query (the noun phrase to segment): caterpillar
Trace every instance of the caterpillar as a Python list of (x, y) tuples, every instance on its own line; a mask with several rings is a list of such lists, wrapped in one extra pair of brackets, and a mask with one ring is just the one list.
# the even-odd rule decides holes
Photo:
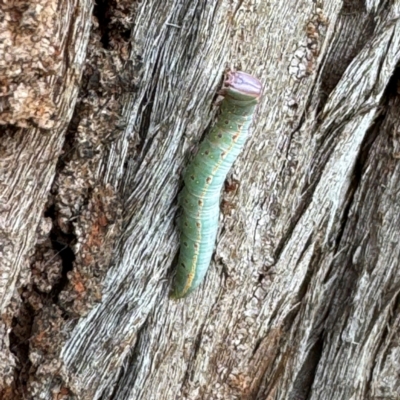
[(192, 292), (202, 281), (210, 264), (215, 243), (218, 227), (220, 194), (223, 184), (230, 169), (240, 152), (247, 138), (249, 127), (262, 92), (262, 86), (259, 80), (244, 72), (237, 71), (229, 73), (220, 93), (224, 96), (220, 109), (220, 114), (215, 124), (201, 144), (198, 152), (184, 173), (184, 187), (178, 197), (181, 208), (181, 214), (178, 225), (180, 232), (180, 252), (171, 295), (172, 298), (182, 298)]

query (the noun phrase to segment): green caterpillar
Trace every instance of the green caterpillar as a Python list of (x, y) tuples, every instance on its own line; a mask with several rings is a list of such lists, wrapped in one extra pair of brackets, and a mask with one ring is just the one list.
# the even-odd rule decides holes
[(184, 173), (184, 182), (185, 186), (179, 196), (179, 200), (182, 210), (182, 214), (179, 220), (180, 238), (180, 254), (171, 297), (180, 298), (189, 294), (200, 284), (206, 273), (210, 263), (215, 243), (218, 226), (220, 193), (227, 174), (240, 152), (246, 140), (254, 112), (262, 92), (262, 85), (257, 79), (245, 72), (230, 72), (221, 93), (224, 95), (218, 120), (201, 145), (197, 154)]

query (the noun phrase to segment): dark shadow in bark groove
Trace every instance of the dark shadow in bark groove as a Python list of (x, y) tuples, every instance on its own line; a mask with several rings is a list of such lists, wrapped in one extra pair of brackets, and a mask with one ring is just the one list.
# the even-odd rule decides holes
[(323, 340), (322, 333), (315, 342), (309, 351), (306, 359), (298, 373), (293, 385), (293, 389), (288, 398), (288, 400), (306, 400), (309, 396), (314, 379), (319, 360), (320, 360), (323, 348)]
[[(70, 245), (75, 239), (75, 235), (67, 235), (58, 230), (53, 222), (53, 227), (49, 235), (55, 255), (60, 257), (62, 261), (62, 268), (61, 275), (58, 282), (54, 285), (49, 293), (45, 293), (38, 289), (34, 283), (27, 287), (23, 288), (20, 294), (22, 300), (18, 315), (13, 318), (12, 327), (10, 334), (10, 350), (15, 354), (19, 364), (16, 369), (16, 386), (14, 394), (15, 400), (27, 398), (28, 394), (27, 386), (29, 381), (30, 376), (34, 374), (29, 356), (30, 352), (30, 342), (36, 317), (42, 312), (37, 310), (30, 304), (30, 298), (35, 298), (37, 303), (40, 303), (46, 307), (51, 303), (58, 304), (58, 295), (68, 283), (67, 273), (72, 270), (73, 262), (75, 258), (74, 254)], [(55, 211), (53, 205), (45, 213), (45, 217), (50, 217), (54, 222), (55, 216)], [(65, 313), (64, 319), (69, 319)], [(36, 248), (40, 251), (40, 245)]]
[[(137, 334), (135, 346), (133, 348), (131, 353), (124, 362), (124, 366), (119, 367), (118, 376), (115, 382), (114, 387), (111, 392), (103, 392), (103, 393), (99, 400), (118, 400), (121, 393), (121, 388), (123, 387), (126, 374), (132, 371), (138, 371), (133, 367), (139, 357), (141, 344), (147, 340), (142, 338), (146, 335), (146, 328), (148, 319), (146, 319), (141, 327), (138, 329)], [(137, 373), (135, 373), (133, 378), (130, 379), (130, 382), (135, 382)]]
[[(149, 135), (151, 123), (153, 107), (156, 90), (156, 85), (150, 88), (150, 92), (144, 98), (142, 102), (141, 108), (138, 114), (141, 115), (141, 123), (139, 131), (140, 142), (137, 144), (136, 149), (139, 155), (140, 159), (139, 164), (145, 157), (145, 155), (148, 151), (153, 141), (154, 137), (150, 137)], [(159, 59), (158, 57), (154, 70), (152, 81), (158, 82), (158, 73)]]
[[(56, 167), (57, 174), (59, 174), (72, 158), (74, 150), (76, 149), (76, 133), (81, 119), (80, 114), (80, 101), (78, 101), (75, 106), (73, 115), (67, 127), (65, 137), (61, 154), (58, 159)], [(49, 213), (54, 213), (54, 211), (48, 210)]]
[(50, 295), (53, 299), (54, 303), (58, 303), (58, 297), (61, 292), (66, 288), (69, 280), (67, 276), (68, 272), (72, 271), (73, 267), (73, 263), (75, 259), (75, 255), (71, 247), (71, 246), (75, 239), (75, 235), (70, 235), (62, 234), (62, 237), (53, 230), (50, 234), (54, 249), (62, 259), (62, 264), (63, 266), (60, 281), (51, 289)]
[(384, 115), (380, 115), (365, 135), (363, 143), (361, 145), (361, 149), (356, 160), (348, 193), (346, 203), (343, 207), (343, 213), (341, 219), (339, 230), (335, 234), (335, 247), (337, 252), (339, 246), (346, 226), (348, 221), (350, 210), (352, 208), (355, 194), (360, 184), (362, 178), (366, 160), (367, 160), (370, 150), (379, 133), (380, 127), (385, 117)]
[(344, 15), (352, 14), (356, 13), (365, 12), (366, 10), (365, 0), (343, 0), (343, 3), (341, 13)]
[[(335, 239), (335, 247), (338, 249), (346, 226), (348, 222), (350, 210), (353, 204), (355, 194), (360, 184), (371, 149), (381, 131), (382, 125), (386, 118), (386, 112), (381, 112), (367, 132), (361, 145), (361, 149), (356, 161), (353, 172), (352, 180), (349, 189), (347, 203), (345, 204), (343, 214), (341, 219), (340, 228)], [(389, 102), (391, 98), (398, 96), (397, 92), (398, 82), (400, 79), (400, 68), (397, 68), (390, 80), (383, 95), (380, 110), (386, 110), (390, 107)]]
[[(353, 259), (358, 247), (362, 246), (363, 236), (368, 233), (368, 242), (370, 246), (377, 240), (369, 237), (374, 233), (368, 231), (368, 226), (376, 226), (381, 225), (377, 211), (378, 204), (381, 194), (370, 192), (371, 187), (364, 182), (362, 193), (357, 193), (358, 201), (369, 203), (372, 210), (366, 221), (364, 216), (354, 212), (354, 198), (367, 168), (376, 168), (382, 160), (371, 159), (371, 152), (380, 134), (385, 134), (390, 130), (385, 126), (388, 117), (386, 113), (379, 116), (366, 136), (360, 152), (354, 172), (354, 179), (352, 192), (342, 219), (341, 229), (337, 237), (337, 255), (324, 282), (327, 283), (339, 270), (339, 280), (336, 286), (336, 290), (331, 299), (330, 312), (325, 324), (325, 331), (334, 331), (340, 317), (344, 319), (343, 310), (349, 309), (349, 304), (353, 301), (355, 284), (359, 280), (360, 269)], [(389, 103), (398, 97), (397, 84), (400, 78), (400, 69), (397, 69), (389, 82), (382, 101), (382, 109), (399, 108)], [(376, 183), (380, 189), (386, 186), (387, 176), (381, 176)], [(344, 238), (354, 237), (353, 244), (343, 243)], [(376, 261), (369, 259), (369, 265), (375, 265)], [(371, 203), (371, 198), (375, 200), (376, 205)], [(342, 255), (338, 248), (342, 247)], [(366, 270), (368, 271), (368, 266), (365, 266)]]
[(31, 335), (35, 314), (35, 312), (28, 302), (22, 302), (19, 311), (19, 315), (13, 318), (12, 325), (12, 329), (9, 336), (10, 344), (10, 351), (14, 354), (18, 361), (15, 373), (16, 379), (15, 377), (14, 399), (24, 399), (27, 394), (27, 384), (29, 379), (29, 375), (32, 364), (29, 358), (29, 354), (30, 344), (29, 340)]
[(131, 14), (134, 13), (135, 4), (135, 0), (124, 1), (108, 0), (96, 0), (93, 11), (93, 15), (97, 18), (101, 32), (101, 42), (104, 49), (108, 50), (114, 48), (114, 43), (119, 42), (122, 40), (128, 41), (131, 34), (131, 26), (127, 24), (127, 21), (133, 21), (134, 19)]
[(188, 361), (186, 370), (182, 380), (181, 387), (184, 388), (188, 381), (189, 382), (193, 377), (193, 375), (194, 371), (189, 367), (193, 365), (194, 365), (198, 353), (201, 345), (202, 334), (206, 323), (204, 322), (203, 322), (200, 328), (196, 338), (194, 342), (193, 351), (192, 355), (189, 361)]
[(332, 44), (332, 49), (327, 55), (325, 59), (322, 63), (321, 82), (319, 88), (319, 101), (317, 111), (317, 115), (322, 111), (332, 90), (336, 87), (346, 69), (361, 50), (371, 38), (376, 25), (376, 14), (367, 13), (363, 0), (358, 0), (354, 1), (348, 1), (344, 2), (342, 11), (336, 24), (337, 28), (342, 33), (336, 37)]
[[(286, 230), (285, 235), (283, 235), (278, 243), (274, 252), (274, 257), (275, 263), (278, 261), (286, 245), (289, 241), (302, 215), (303, 215), (311, 201), (314, 191), (319, 181), (316, 179), (308, 186), (306, 191), (303, 192), (301, 200), (293, 213), (287, 229)], [(307, 249), (308, 243), (304, 247), (303, 252)]]
[(101, 40), (104, 48), (107, 49), (109, 48), (110, 34), (109, 28), (110, 20), (110, 15), (109, 11), (110, 5), (108, 0), (96, 0), (95, 5), (93, 10), (93, 14), (98, 20), (102, 35)]

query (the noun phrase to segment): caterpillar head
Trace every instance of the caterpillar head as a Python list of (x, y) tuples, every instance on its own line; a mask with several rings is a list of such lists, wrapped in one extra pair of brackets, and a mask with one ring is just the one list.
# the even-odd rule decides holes
[(227, 78), (224, 83), (223, 94), (233, 98), (237, 100), (250, 101), (258, 101), (261, 96), (262, 92), (262, 86), (260, 81), (251, 75), (247, 73), (239, 71), (229, 72), (228, 71)]

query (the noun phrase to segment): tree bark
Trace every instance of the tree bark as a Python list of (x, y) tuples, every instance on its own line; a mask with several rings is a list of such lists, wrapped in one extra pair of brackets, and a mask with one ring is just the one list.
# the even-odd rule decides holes
[[(400, 70), (400, 1), (375, 0), (317, 1), (187, 0), (143, 1), (37, 0), (24, 2), (0, 2), (0, 80), (3, 86), (0, 101), (0, 290), (2, 318), (0, 324), (0, 399), (291, 399), (400, 399), (400, 266), (400, 139)], [(215, 101), (227, 67), (243, 70), (261, 79), (265, 89), (248, 142), (229, 175), (222, 198), (219, 230), (215, 253), (204, 283), (189, 297), (178, 302), (168, 298), (179, 244), (175, 219), (178, 212), (177, 195), (182, 186), (181, 174), (206, 129), (213, 123), (218, 107)]]

